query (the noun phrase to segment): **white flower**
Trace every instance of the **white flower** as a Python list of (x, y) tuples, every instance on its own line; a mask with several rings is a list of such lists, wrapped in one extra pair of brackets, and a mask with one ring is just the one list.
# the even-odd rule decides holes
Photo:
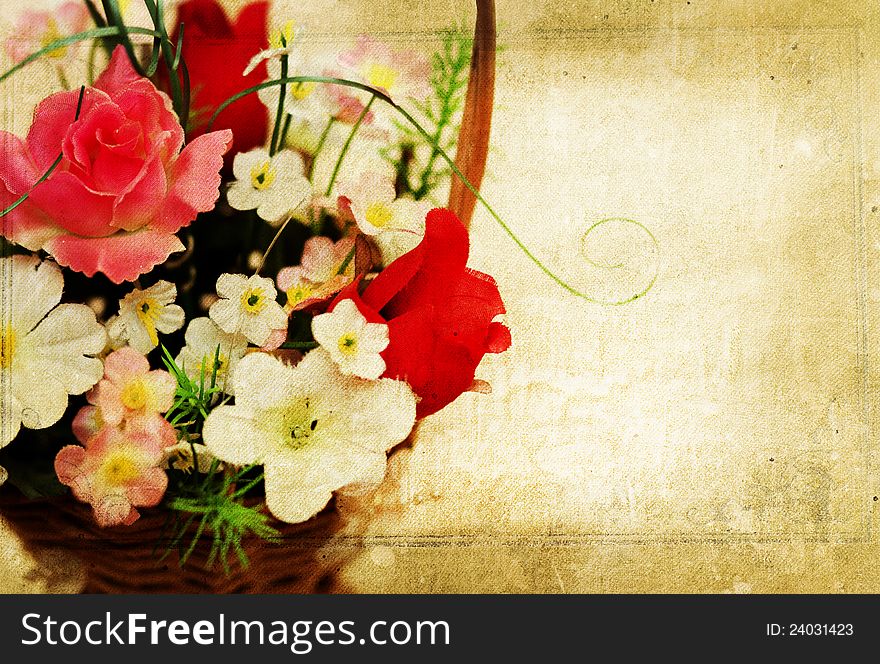
[(299, 154), (289, 150), (284, 150), (271, 157), (266, 149), (256, 149), (249, 152), (239, 153), (234, 157), (233, 172), (236, 180), (232, 182), (227, 192), (227, 200), (230, 206), (239, 210), (256, 209), (259, 217), (270, 223), (280, 223), (284, 217), (301, 205), (311, 194), (311, 186), (304, 174), (304, 162)]
[(167, 281), (162, 280), (144, 290), (135, 289), (124, 297), (119, 304), (120, 310), (118, 316), (112, 319), (108, 326), (108, 332), (113, 346), (118, 348), (121, 341), (126, 340), (132, 348), (145, 355), (158, 346), (158, 332), (168, 334), (180, 329), (185, 321), (184, 310), (174, 303), (177, 293), (176, 285)]
[(304, 31), (304, 26), (296, 24), (295, 20), (289, 20), (279, 29), (272, 32), (269, 39), (270, 48), (261, 51), (252, 57), (242, 75), (247, 76), (262, 62), (286, 55), (289, 57), (294, 54), (298, 42)]
[(54, 263), (40, 261), (35, 257), (17, 255), (0, 259), (0, 282), (3, 286), (0, 301), (0, 406), (0, 448), (15, 438), (21, 426), (37, 429), (48, 427), (60, 419), (67, 407), (69, 394), (82, 394), (98, 382), (103, 374), (103, 362), (93, 357), (104, 349), (107, 339), (105, 330), (97, 321), (91, 308), (81, 304), (59, 304), (63, 288), (63, 275)]
[(386, 364), (380, 354), (389, 344), (388, 325), (381, 323), (369, 323), (360, 312), (352, 299), (345, 299), (338, 303), (332, 312), (315, 316), (312, 321), (312, 336), (337, 364), (343, 374), (351, 375), (370, 380), (378, 379), (385, 372)]
[(287, 329), (288, 318), (283, 308), (276, 302), (277, 292), (272, 280), (254, 275), (249, 278), (242, 275), (225, 273), (220, 276), (217, 282), (217, 293), (220, 299), (210, 306), (209, 315), (221, 330), (229, 334), (241, 333), (250, 342), (260, 346), (265, 344), (274, 330)]
[(0, 487), (2, 487), (4, 483), (8, 480), (8, 473), (6, 469), (4, 467), (0, 466)]
[(229, 334), (220, 329), (214, 321), (207, 317), (200, 317), (190, 321), (185, 334), (185, 344), (175, 360), (176, 364), (192, 379), (196, 381), (200, 380), (203, 366), (205, 367), (205, 381), (209, 381), (214, 369), (213, 364), (217, 360), (216, 384), (227, 393), (232, 394), (232, 382), (229, 378), (237, 362), (246, 352), (247, 342), (241, 334)]
[[(327, 85), (310, 82), (298, 82), (285, 85), (284, 111), (291, 116), (291, 128), (305, 125), (308, 129), (318, 132), (323, 130), (331, 116), (335, 116), (339, 111), (339, 106), (329, 93)], [(259, 89), (258, 96), (270, 111), (270, 117), (274, 118), (278, 107), (281, 85)], [(289, 68), (288, 76), (320, 75), (326, 68), (309, 60), (302, 60), (295, 69)], [(268, 80), (278, 80), (281, 76), (280, 63), (274, 59), (267, 63)]]
[(387, 379), (372, 382), (344, 376), (326, 352), (320, 348), (312, 351), (294, 368), (265, 353), (252, 353), (241, 359), (234, 374), (237, 404), (218, 407), (209, 414), (203, 429), (204, 442), (216, 457), (233, 465), (264, 464), (267, 507), (277, 518), (290, 523), (305, 521), (321, 510), (330, 499), (333, 491), (344, 487), (349, 491), (376, 486), (384, 477), (387, 451), (407, 437), (414, 423), (416, 399), (405, 382)]
[(382, 265), (387, 267), (390, 263), (416, 247), (423, 240), (425, 229), (425, 219), (432, 206), (426, 202), (402, 198), (394, 201), (392, 205), (393, 227), (374, 236), (374, 240), (381, 254)]
[(424, 236), (425, 217), (432, 206), (427, 202), (408, 199), (396, 199), (394, 186), (391, 179), (378, 172), (366, 171), (357, 180), (341, 182), (339, 189), (340, 202), (343, 208), (347, 207), (361, 232), (374, 238), (382, 253), (383, 262), (386, 265), (416, 246)]

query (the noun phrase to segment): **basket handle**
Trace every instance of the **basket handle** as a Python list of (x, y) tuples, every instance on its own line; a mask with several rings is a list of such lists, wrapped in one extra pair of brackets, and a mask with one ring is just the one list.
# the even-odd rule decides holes
[[(495, 0), (476, 0), (477, 12), (470, 72), (457, 146), (455, 164), (473, 185), (478, 191), (484, 175), (488, 152), (494, 96), (496, 33)], [(460, 179), (453, 177), (450, 191), (448, 207), (455, 213), (467, 228), (470, 224), (477, 199)]]

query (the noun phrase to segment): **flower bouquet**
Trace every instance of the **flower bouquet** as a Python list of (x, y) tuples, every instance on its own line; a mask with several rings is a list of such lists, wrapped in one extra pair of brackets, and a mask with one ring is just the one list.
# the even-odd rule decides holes
[[(26, 137), (0, 131), (0, 205), (3, 214), (0, 463), (0, 510), (27, 542), (56, 544), (77, 552), (88, 566), (88, 590), (318, 590), (330, 588), (337, 561), (318, 558), (317, 550), (342, 524), (333, 495), (364, 495), (384, 480), (388, 453), (409, 439), (417, 423), (472, 389), (482, 389), (474, 374), (484, 354), (503, 352), (511, 343), (499, 290), (491, 277), (468, 268), (468, 222), (485, 165), (494, 60), (494, 11), (482, 2), (476, 38), (456, 29), (444, 32), (432, 58), (396, 50), (364, 35), (344, 53), (313, 53), (307, 31), (290, 21), (269, 32), (267, 3), (249, 3), (232, 23), (215, 0), (185, 0), (170, 31), (161, 0), (143, 0), (149, 24), (134, 26), (116, 0), (67, 2), (55, 13), (26, 11), (5, 50), (14, 63), (0, 82), (27, 67), (48, 66), (62, 88), (38, 102)], [(73, 74), (85, 46), (88, 84), (78, 85)], [(376, 159), (354, 159), (350, 153), (359, 141)], [(455, 173), (448, 209), (438, 200)], [(459, 132), (468, 143), (452, 161)]]

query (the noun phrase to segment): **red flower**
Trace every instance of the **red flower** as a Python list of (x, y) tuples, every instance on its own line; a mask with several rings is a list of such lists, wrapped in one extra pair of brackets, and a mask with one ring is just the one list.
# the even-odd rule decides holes
[(390, 345), (381, 354), (386, 363), (385, 377), (405, 379), (420, 398), (417, 409), (418, 419), (432, 414), (449, 404), (473, 384), (476, 369), (485, 353), (501, 353), (511, 345), (509, 328), (494, 319), (505, 311), (496, 283), (490, 276), (465, 267), (470, 249), (467, 231), (455, 215), (447, 209), (434, 209), (427, 215), (425, 237), (417, 247), (392, 263), (371, 282), (359, 297), (356, 282), (341, 292), (333, 303), (350, 298), (355, 300), (364, 316), (371, 322), (388, 322)]
[[(184, 23), (183, 57), (188, 68), (191, 85), (191, 112), (187, 136), (189, 141), (203, 133), (212, 114), (220, 104), (234, 94), (267, 79), (267, 73), (264, 62), (247, 76), (241, 76), (251, 58), (268, 44), (267, 27), (268, 3), (260, 1), (246, 5), (232, 25), (217, 0), (188, 0), (179, 6), (177, 24)], [(233, 148), (226, 160), (235, 152), (243, 152), (264, 144), (267, 135), (268, 111), (255, 93), (236, 102), (219, 114), (213, 126), (214, 130), (227, 128), (233, 130)], [(179, 27), (170, 38), (176, 43)]]

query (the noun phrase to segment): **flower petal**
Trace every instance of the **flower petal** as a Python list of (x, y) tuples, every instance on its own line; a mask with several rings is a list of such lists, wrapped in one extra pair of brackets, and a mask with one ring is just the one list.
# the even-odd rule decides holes
[[(298, 523), (308, 520), (326, 506), (332, 496), (332, 490), (326, 482), (315, 483), (309, 475), (309, 468), (304, 468), (298, 465), (269, 465), (265, 469), (266, 504), (271, 513), (280, 520), (289, 523)], [(323, 472), (312, 466), (319, 472)]]
[(33, 362), (34, 366), (49, 367), (48, 373), (56, 378), (70, 394), (81, 394), (98, 382), (104, 372), (101, 360), (86, 356), (99, 354), (107, 343), (106, 330), (96, 321), (94, 312), (88, 306), (76, 304), (60, 304), (23, 341), (38, 361)]
[(205, 421), (202, 435), (205, 444), (213, 455), (226, 462), (236, 465), (257, 464), (262, 462), (268, 444), (266, 432), (259, 426), (259, 422), (255, 418), (259, 416), (251, 409), (239, 405), (227, 406), (216, 407)]
[(196, 218), (198, 213), (210, 211), (214, 206), (219, 196), (220, 174), (223, 164), (223, 156), (230, 147), (232, 140), (232, 132), (227, 129), (202, 135), (188, 143), (174, 163), (169, 181), (169, 194), (166, 200), (158, 221), (153, 222), (149, 227), (172, 233), (187, 225)]
[(44, 247), (60, 264), (90, 277), (101, 271), (113, 282), (118, 284), (124, 281), (133, 281), (156, 265), (165, 261), (171, 253), (182, 251), (186, 248), (175, 235), (154, 230), (142, 230), (130, 233), (120, 232), (108, 237), (96, 238), (86, 238), (69, 235), (59, 236), (48, 241)]
[[(13, 372), (11, 389), (14, 396), (19, 402), (21, 406), (21, 422), (23, 426), (33, 429), (42, 429), (52, 425), (60, 420), (67, 408), (68, 402), (68, 394), (63, 383), (51, 374), (41, 370), (38, 366), (31, 365), (25, 369), (18, 369)], [(100, 360), (93, 360), (99, 364)]]
[(448, 295), (444, 289), (437, 288), (436, 284), (456, 284), (465, 268), (469, 251), (468, 232), (451, 211), (437, 208), (428, 213), (424, 238), (417, 247), (392, 263), (375, 278), (363, 294), (363, 301), (375, 309), (381, 310), (388, 306), (387, 313), (389, 317), (413, 307), (414, 303), (425, 304), (441, 301)]
[(259, 408), (266, 409), (292, 398), (297, 391), (298, 368), (290, 367), (275, 357), (266, 353), (254, 352), (244, 356), (238, 363), (232, 377), (237, 395), (237, 403), (253, 409)]
[(150, 369), (148, 360), (144, 355), (129, 347), (124, 347), (110, 354), (105, 358), (104, 369), (104, 376), (117, 385), (123, 385), (136, 378), (146, 375)]
[(87, 188), (76, 175), (68, 171), (56, 171), (45, 181), (36, 186), (32, 191), (28, 200), (47, 215), (55, 225), (77, 236), (96, 238), (110, 235), (116, 228), (113, 224), (115, 198), (112, 194), (101, 193)]
[(4, 284), (4, 296), (9, 298), (3, 303), (4, 315), (10, 325), (21, 334), (29, 333), (43, 317), (60, 302), (63, 286), (63, 277), (59, 268), (51, 262), (41, 262), (37, 257), (20, 255), (15, 255), (8, 258), (0, 259), (0, 283)]
[(131, 65), (126, 52), (123, 46), (119, 45), (112, 52), (109, 64), (94, 83), (94, 87), (111, 95), (119, 90), (123, 90), (127, 87), (140, 80), (140, 77)]

